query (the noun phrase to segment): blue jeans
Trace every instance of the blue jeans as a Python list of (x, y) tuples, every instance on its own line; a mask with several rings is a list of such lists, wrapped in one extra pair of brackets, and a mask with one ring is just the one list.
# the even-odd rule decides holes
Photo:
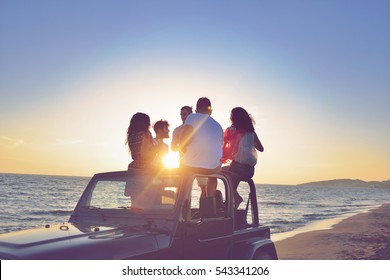
[(233, 180), (233, 190), (236, 192), (237, 189), (240, 182), (240, 181), (244, 181), (248, 180), (252, 178), (254, 174), (254, 167), (252, 166), (239, 163), (239, 162), (234, 161), (228, 166), (224, 167), (224, 169), (230, 172)]

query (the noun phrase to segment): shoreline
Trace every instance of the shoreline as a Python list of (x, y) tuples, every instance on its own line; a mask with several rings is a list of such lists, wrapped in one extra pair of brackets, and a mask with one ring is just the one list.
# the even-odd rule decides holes
[(327, 230), (331, 229), (338, 224), (344, 220), (359, 214), (366, 213), (372, 210), (380, 208), (383, 205), (375, 205), (377, 206), (372, 206), (361, 209), (358, 211), (351, 212), (349, 213), (343, 214), (339, 216), (322, 220), (318, 220), (309, 222), (308, 224), (290, 231), (272, 234), (271, 239), (275, 242), (284, 240), (288, 238), (293, 237), (299, 234), (304, 233), (313, 232), (311, 231)]
[(377, 208), (372, 208), (356, 214), (349, 214), (333, 219), (327, 220), (309, 225), (303, 229), (298, 229), (291, 232), (277, 234), (274, 240), (279, 259), (284, 260), (385, 260), (390, 260), (390, 203), (386, 203)]

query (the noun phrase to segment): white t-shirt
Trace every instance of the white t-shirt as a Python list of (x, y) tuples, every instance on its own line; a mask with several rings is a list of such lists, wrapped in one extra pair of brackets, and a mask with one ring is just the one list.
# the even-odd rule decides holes
[(196, 114), (190, 114), (187, 118), (184, 125), (189, 125), (193, 127), (193, 136), (190, 142), (187, 146), (187, 150), (183, 158), (183, 164), (190, 167), (193, 167), (209, 169), (214, 169), (220, 165), (220, 159), (222, 158), (223, 130), (220, 124), (207, 114), (194, 113)]

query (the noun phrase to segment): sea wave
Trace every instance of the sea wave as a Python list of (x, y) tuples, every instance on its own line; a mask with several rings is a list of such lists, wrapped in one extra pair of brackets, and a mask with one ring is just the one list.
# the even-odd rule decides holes
[(292, 206), (297, 204), (295, 203), (283, 202), (279, 201), (261, 201), (261, 203), (267, 205), (282, 206)]
[(49, 211), (42, 210), (39, 210), (35, 211), (27, 212), (28, 214), (37, 215), (46, 215), (63, 216), (69, 216), (74, 211), (70, 210), (47, 210)]

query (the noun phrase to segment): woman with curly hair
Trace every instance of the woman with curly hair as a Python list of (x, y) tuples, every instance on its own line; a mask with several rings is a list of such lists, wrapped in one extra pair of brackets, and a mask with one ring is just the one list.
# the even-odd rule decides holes
[(239, 184), (242, 180), (246, 181), (252, 178), (254, 174), (254, 167), (257, 162), (257, 154), (256, 150), (263, 152), (264, 148), (257, 135), (254, 128), (254, 121), (251, 116), (246, 110), (240, 107), (237, 107), (232, 109), (230, 117), (231, 122), (231, 126), (226, 129), (224, 133), (223, 154), (222, 162), (231, 164), (222, 168), (229, 171), (232, 176), (233, 182), (235, 207), (238, 208), (239, 204), (243, 201), (242, 197), (238, 194), (237, 189)]

